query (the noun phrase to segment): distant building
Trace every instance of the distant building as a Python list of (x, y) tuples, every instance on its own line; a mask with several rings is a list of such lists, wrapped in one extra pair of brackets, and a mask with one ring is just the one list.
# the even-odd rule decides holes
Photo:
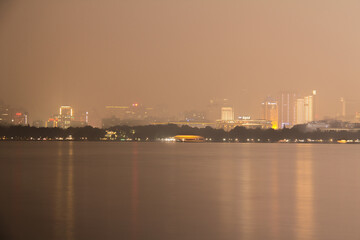
[(305, 97), (304, 98), (304, 109), (305, 113), (304, 114), (305, 118), (305, 122), (310, 122), (314, 121), (314, 101), (313, 96), (307, 96)]
[(305, 96), (304, 98), (300, 98), (296, 100), (296, 124), (302, 124), (311, 122), (316, 120), (315, 118), (316, 100), (315, 102), (316, 92), (314, 89), (313, 94), (314, 95)]
[(360, 130), (360, 123), (349, 122), (345, 121), (333, 120), (323, 120), (321, 121), (316, 121), (304, 124), (303, 126), (305, 126), (304, 131), (310, 132), (315, 131), (329, 132), (330, 131), (338, 132), (342, 131), (355, 132), (359, 132)]
[(296, 122), (296, 94), (292, 92), (284, 92), (280, 94), (279, 105), (279, 128), (290, 127), (292, 127)]
[(60, 108), (59, 119), (59, 123), (60, 123), (59, 127), (64, 128), (69, 128), (71, 126), (71, 122), (73, 119), (73, 108), (70, 106), (61, 106)]
[(277, 101), (269, 97), (262, 102), (262, 118), (266, 120), (271, 121), (273, 130), (278, 128), (278, 106)]
[(297, 99), (296, 104), (296, 124), (304, 124), (305, 122), (305, 100), (303, 99)]
[(59, 121), (58, 117), (52, 117), (54, 118), (49, 118), (47, 122), (46, 120), (45, 127), (50, 128), (59, 127), (60, 123), (59, 125)]
[(232, 101), (231, 101), (228, 99), (211, 99), (209, 102), (208, 107), (207, 105), (206, 116), (207, 120), (211, 122), (215, 122), (217, 120), (221, 119), (221, 108), (224, 107), (231, 107), (233, 106)]
[(132, 105), (128, 106), (115, 106), (117, 105), (111, 106), (105, 106), (105, 114), (106, 118), (112, 118), (114, 117), (123, 120), (147, 120), (152, 114), (154, 110), (154, 109), (149, 107), (145, 107), (141, 104), (137, 103), (133, 103)]
[(216, 128), (219, 129), (224, 129), (225, 131), (229, 131), (235, 128), (236, 127), (244, 127), (250, 129), (268, 129), (272, 128), (272, 124), (271, 121), (260, 119), (262, 120), (254, 120), (248, 119), (250, 120), (235, 120), (231, 121), (227, 120), (220, 120), (216, 121)]
[(233, 121), (234, 119), (234, 112), (232, 107), (222, 107), (221, 110), (221, 120), (224, 121)]
[(13, 124), (18, 125), (26, 125), (30, 124), (28, 122), (29, 116), (28, 118), (28, 113), (26, 112), (16, 112), (14, 115), (12, 120)]
[(360, 123), (360, 112), (356, 112), (355, 117), (355, 122)]

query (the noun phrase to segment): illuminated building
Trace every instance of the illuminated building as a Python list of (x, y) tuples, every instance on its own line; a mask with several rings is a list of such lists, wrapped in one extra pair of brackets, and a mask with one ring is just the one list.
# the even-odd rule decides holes
[(142, 105), (138, 103), (133, 103), (132, 105), (128, 106), (115, 106), (117, 105), (111, 106), (106, 106), (105, 109), (106, 114), (106, 118), (117, 118), (122, 120), (126, 119), (129, 120), (146, 120), (153, 112), (153, 108), (145, 107)]
[(211, 99), (207, 107), (206, 113), (206, 117), (210, 122), (214, 122), (222, 117), (221, 115), (221, 111), (220, 111), (222, 107), (231, 107), (232, 105), (231, 101), (228, 99)]
[(296, 124), (304, 124), (305, 122), (305, 108), (304, 99), (297, 99), (296, 104)]
[(234, 119), (234, 112), (232, 107), (222, 107), (221, 110), (221, 120), (224, 121), (233, 121)]
[(314, 121), (314, 101), (313, 96), (307, 96), (305, 97), (304, 98), (304, 109), (305, 115), (304, 113), (305, 118), (305, 122), (310, 122)]
[(71, 126), (71, 122), (73, 119), (73, 108), (70, 106), (61, 106), (60, 109), (59, 120), (60, 124), (59, 127), (64, 128), (69, 128)]
[(279, 128), (290, 127), (291, 127), (295, 124), (296, 120), (296, 94), (291, 92), (284, 92), (280, 94), (279, 105), (279, 116), (278, 121), (279, 119), (279, 125), (278, 123)]
[(47, 122), (45, 123), (45, 127), (50, 128), (59, 127), (59, 119), (56, 117), (52, 118), (49, 118)]
[(73, 114), (73, 117), (70, 124), (71, 127), (83, 127), (88, 125), (88, 121), (89, 117), (88, 116), (88, 112), (84, 112), (83, 111), (79, 112), (75, 113), (77, 114)]
[(28, 113), (20, 112), (16, 112), (13, 117), (13, 121), (12, 119), (13, 124), (18, 125), (28, 125)]
[(359, 123), (360, 121), (360, 112), (356, 112), (355, 117), (355, 122)]
[(236, 127), (244, 127), (248, 129), (268, 129), (272, 128), (272, 124), (271, 121), (260, 119), (262, 120), (254, 120), (248, 119), (250, 120), (231, 120), (233, 121), (225, 120), (217, 120), (216, 123), (216, 128), (219, 129), (224, 129), (225, 131), (229, 131), (235, 128)]
[(11, 121), (11, 117), (9, 109), (7, 106), (1, 105), (0, 108), (0, 125), (8, 125), (12, 123)]
[(315, 100), (316, 92), (314, 89), (313, 94), (313, 95), (306, 96), (303, 98), (297, 99), (296, 102), (296, 124), (301, 124), (308, 123), (314, 121), (315, 121)]
[(200, 122), (182, 121), (169, 121), (167, 122), (152, 122), (149, 124), (154, 125), (164, 125), (173, 124), (179, 126), (188, 126), (194, 128), (201, 128), (210, 127), (215, 128), (216, 126), (216, 124), (212, 122)]
[(277, 102), (273, 99), (269, 97), (263, 102), (262, 103), (262, 118), (266, 120), (271, 121), (273, 130), (278, 128), (278, 106)]

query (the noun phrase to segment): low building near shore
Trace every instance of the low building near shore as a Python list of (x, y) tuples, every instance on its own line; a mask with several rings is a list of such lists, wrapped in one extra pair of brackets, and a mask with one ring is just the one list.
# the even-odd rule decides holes
[(204, 137), (196, 135), (177, 135), (173, 137), (176, 140), (174, 141), (181, 142), (205, 142)]
[(219, 129), (224, 129), (225, 131), (229, 131), (235, 128), (236, 127), (244, 127), (248, 129), (268, 129), (272, 128), (272, 122), (267, 120), (261, 120), (263, 119), (257, 120), (247, 119), (245, 119), (240, 120), (217, 120), (216, 123), (216, 128)]

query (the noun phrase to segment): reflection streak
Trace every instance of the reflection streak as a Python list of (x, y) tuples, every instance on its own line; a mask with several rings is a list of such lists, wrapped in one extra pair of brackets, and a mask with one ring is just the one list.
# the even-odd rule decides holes
[(132, 194), (131, 203), (132, 217), (131, 221), (132, 229), (132, 239), (137, 239), (138, 223), (138, 201), (139, 203), (138, 194), (138, 147), (137, 143), (133, 143), (132, 162)]
[(73, 142), (68, 142), (68, 150), (67, 154), (63, 152), (64, 147), (62, 143), (59, 144), (57, 163), (57, 170), (55, 200), (55, 218), (57, 223), (55, 226), (55, 236), (63, 236), (67, 239), (74, 239), (74, 182), (73, 177), (74, 171), (73, 167), (74, 163), (73, 154)]
[(313, 182), (313, 172), (312, 145), (299, 145), (297, 153), (296, 170), (296, 230), (296, 238), (302, 240), (307, 239), (311, 239), (313, 235), (314, 227), (314, 211)]

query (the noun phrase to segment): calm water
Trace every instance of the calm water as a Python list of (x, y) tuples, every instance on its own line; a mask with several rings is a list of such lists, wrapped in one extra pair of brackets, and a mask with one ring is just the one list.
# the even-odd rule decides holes
[(345, 240), (360, 239), (360, 145), (262, 144), (228, 144), (138, 143), (66, 142), (1, 142), (0, 147), (0, 239), (152, 239), (156, 240), (221, 239), (283, 239)]

